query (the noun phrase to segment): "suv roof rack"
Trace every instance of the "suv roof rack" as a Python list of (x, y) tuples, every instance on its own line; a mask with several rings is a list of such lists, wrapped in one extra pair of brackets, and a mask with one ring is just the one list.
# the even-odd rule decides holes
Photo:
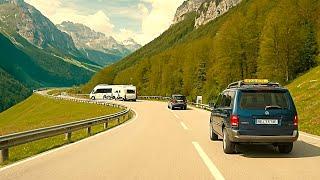
[(279, 83), (269, 82), (269, 80), (263, 79), (245, 79), (245, 80), (234, 82), (230, 84), (229, 84), (227, 89), (238, 88), (245, 86), (258, 86), (262, 87), (260, 86), (267, 87), (281, 87), (281, 85)]

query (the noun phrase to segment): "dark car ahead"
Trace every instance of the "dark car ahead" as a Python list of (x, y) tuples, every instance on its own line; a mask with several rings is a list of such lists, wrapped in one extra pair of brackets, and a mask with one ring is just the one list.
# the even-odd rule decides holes
[(177, 108), (185, 110), (187, 109), (187, 104), (186, 97), (182, 95), (172, 95), (172, 96), (169, 101), (168, 104), (168, 108), (172, 110)]
[(238, 143), (263, 143), (272, 144), (277, 147), (280, 153), (291, 153), (293, 146), (293, 142), (298, 139), (298, 115), (292, 98), (288, 90), (282, 87), (277, 83), (271, 83), (266, 80), (245, 80), (230, 84), (227, 89), (220, 94), (211, 114), (210, 123), (210, 136), (211, 140), (217, 140), (219, 136), (223, 138), (223, 151), (228, 154), (235, 153), (235, 145)]

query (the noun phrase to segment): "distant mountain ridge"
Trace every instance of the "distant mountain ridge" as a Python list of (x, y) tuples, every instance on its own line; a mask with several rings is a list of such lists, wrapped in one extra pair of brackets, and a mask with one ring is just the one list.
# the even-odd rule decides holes
[[(82, 52), (77, 49), (73, 42), (72, 38), (66, 33), (59, 31), (52, 22), (33, 7), (22, 0), (0, 0), (0, 47), (1, 51), (0, 62), (1, 75), (0, 84), (8, 84), (8, 86), (1, 86), (0, 94), (0, 98), (5, 100), (0, 100), (0, 111), (9, 107), (29, 95), (32, 89), (51, 86), (55, 87), (64, 86), (70, 86), (82, 84), (89, 80), (94, 73), (102, 67), (93, 62), (84, 56)], [(26, 92), (16, 93), (18, 89)]]
[[(69, 21), (65, 21), (60, 24), (56, 25), (58, 29), (70, 35), (75, 43), (76, 47), (84, 53), (86, 57), (103, 66), (112, 63), (117, 60), (118, 60), (135, 51), (141, 47), (141, 46), (132, 39), (129, 39), (123, 42), (119, 42), (111, 36), (107, 36), (101, 32), (97, 32), (82, 24), (70, 22)], [(98, 60), (91, 51), (99, 51), (102, 56), (103, 52), (105, 61)], [(94, 54), (97, 55), (97, 53)]]

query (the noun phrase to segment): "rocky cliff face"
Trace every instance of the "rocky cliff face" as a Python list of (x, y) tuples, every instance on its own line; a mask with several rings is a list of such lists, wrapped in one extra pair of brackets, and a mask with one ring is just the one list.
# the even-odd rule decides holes
[(177, 23), (183, 20), (184, 20), (185, 15), (191, 12), (195, 12), (197, 13), (197, 17), (195, 21), (195, 27), (197, 28), (202, 25), (204, 25), (222, 15), (227, 12), (233, 7), (234, 7), (239, 4), (242, 0), (187, 0), (179, 7), (177, 11), (174, 19), (174, 23)]
[(203, 3), (207, 1), (208, 0), (185, 0), (182, 5), (177, 9), (173, 22), (175, 24), (184, 20), (186, 14), (190, 13), (191, 12), (197, 11), (197, 10)]
[(124, 42), (119, 42), (112, 37), (99, 32), (96, 32), (88, 27), (82, 24), (75, 23), (69, 22), (64, 22), (56, 26), (60, 29), (60, 30), (67, 33), (71, 36), (77, 47), (77, 48), (82, 49), (80, 48), (96, 50), (107, 53), (110, 53), (114, 51), (118, 51), (121, 54), (125, 54), (130, 53), (136, 50), (142, 46), (138, 44), (132, 39)]

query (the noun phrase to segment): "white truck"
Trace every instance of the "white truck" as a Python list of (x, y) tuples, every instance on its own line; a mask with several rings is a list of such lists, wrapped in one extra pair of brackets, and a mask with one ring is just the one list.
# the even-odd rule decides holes
[(137, 97), (136, 91), (136, 87), (132, 85), (112, 85), (100, 84), (95, 87), (90, 94), (90, 98), (93, 100), (101, 99), (105, 100), (109, 100), (113, 99), (118, 100), (129, 100), (136, 101)]

